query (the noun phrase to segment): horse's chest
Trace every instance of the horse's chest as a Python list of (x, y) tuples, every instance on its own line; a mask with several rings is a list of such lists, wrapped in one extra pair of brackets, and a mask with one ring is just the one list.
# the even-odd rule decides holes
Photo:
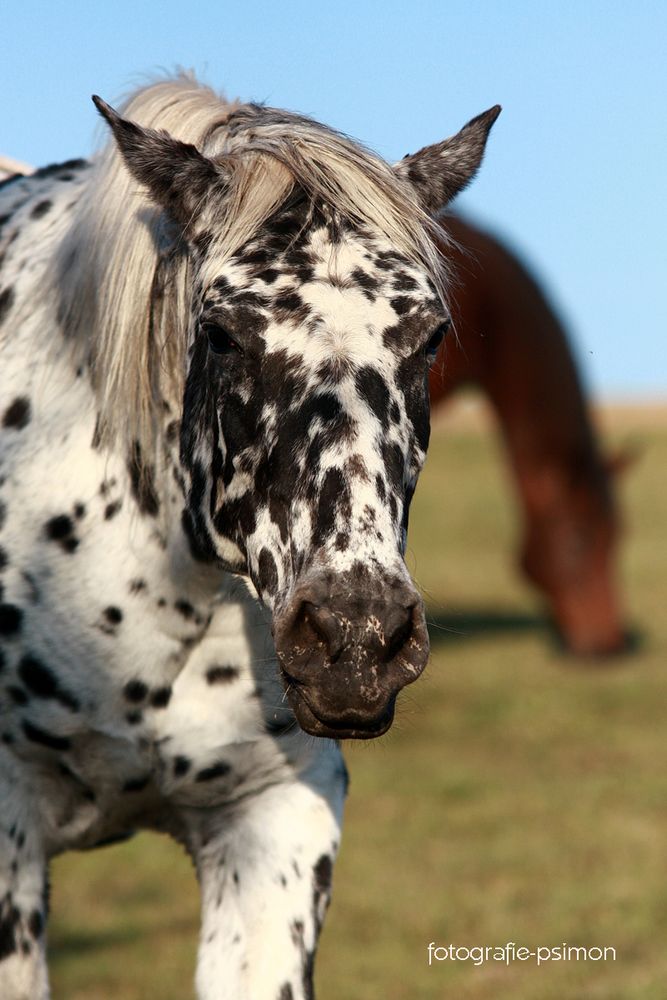
[(259, 664), (243, 631), (229, 635), (223, 620), (243, 617), (244, 605), (229, 605), (221, 611), (223, 625), (193, 645), (186, 660), (172, 682), (152, 686), (139, 667), (149, 647), (138, 648), (134, 677), (119, 687), (109, 675), (103, 701), (87, 700), (74, 685), (78, 705), (48, 704), (52, 699), (31, 698), (26, 705), (16, 707), (20, 723), (13, 749), (33, 790), (43, 804), (44, 827), (51, 852), (90, 845), (140, 826), (170, 827), (175, 810), (185, 807), (214, 807), (242, 798), (284, 777), (295, 758), (267, 732), (267, 721), (290, 726), (291, 713), (280, 706), (281, 698), (274, 665), (261, 656)]

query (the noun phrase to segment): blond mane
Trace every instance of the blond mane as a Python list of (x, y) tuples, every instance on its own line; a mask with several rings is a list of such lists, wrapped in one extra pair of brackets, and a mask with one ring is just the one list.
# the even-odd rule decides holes
[[(79, 352), (91, 363), (98, 397), (100, 441), (129, 445), (138, 441), (144, 454), (154, 454), (165, 399), (175, 416), (180, 416), (190, 313), (187, 252), (184, 244), (145, 191), (132, 177), (111, 140), (94, 162), (71, 225), (59, 251), (56, 278), (61, 323)], [(436, 247), (436, 226), (419, 205), (411, 187), (399, 179), (388, 164), (354, 141), (312, 120), (290, 113), (226, 100), (190, 76), (183, 75), (147, 86), (133, 94), (122, 107), (122, 115), (144, 126), (166, 130), (177, 139), (194, 144), (207, 156), (223, 162), (230, 178), (223, 205), (202, 205), (202, 213), (216, 217), (214, 240), (207, 258), (212, 278), (224, 262), (254, 236), (297, 186), (315, 202), (326, 202), (348, 221), (384, 236), (398, 252), (425, 269), (444, 301), (445, 277), (441, 254)]]

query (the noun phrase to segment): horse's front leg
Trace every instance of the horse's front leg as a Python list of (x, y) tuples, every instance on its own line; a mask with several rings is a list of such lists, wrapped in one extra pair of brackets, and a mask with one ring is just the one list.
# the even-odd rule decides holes
[(0, 1000), (47, 1000), (49, 991), (45, 952), (46, 898), (46, 863), (42, 846), (38, 812), (26, 790), (25, 778), (13, 761), (5, 759), (0, 750), (0, 883)]
[(314, 768), (288, 782), (272, 786), (197, 821), (190, 838), (202, 889), (202, 925), (196, 980), (199, 1000), (306, 1000), (313, 997), (313, 968), (315, 949), (329, 899), (333, 861), (338, 848), (346, 775), (339, 749), (330, 743)]

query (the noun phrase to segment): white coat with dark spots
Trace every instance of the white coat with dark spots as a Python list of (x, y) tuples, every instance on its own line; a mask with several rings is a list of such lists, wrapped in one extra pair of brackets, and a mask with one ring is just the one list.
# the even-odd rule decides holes
[(399, 689), (419, 677), (429, 652), (422, 604), (402, 561), (409, 504), (428, 444), (427, 370), (448, 323), (442, 271), (431, 219), (477, 170), (496, 108), (474, 120), (456, 136), (390, 167), (358, 145), (309, 119), (259, 106), (227, 103), (189, 78), (146, 87), (129, 101), (122, 116), (96, 100), (114, 135), (107, 149), (92, 162), (72, 161), (3, 182), (0, 190), (0, 996), (5, 1000), (45, 1000), (49, 994), (45, 957), (48, 859), (145, 828), (169, 832), (191, 852), (202, 887), (202, 925), (196, 989), (203, 1000), (296, 1000), (312, 996), (313, 956), (327, 904), (340, 833), (346, 774), (337, 739), (376, 737), (390, 726)]

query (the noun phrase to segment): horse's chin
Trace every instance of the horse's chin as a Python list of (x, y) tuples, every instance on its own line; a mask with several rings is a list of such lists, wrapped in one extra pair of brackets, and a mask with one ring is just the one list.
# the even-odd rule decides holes
[(359, 716), (355, 719), (352, 713), (346, 713), (345, 720), (339, 720), (322, 712), (316, 712), (298, 686), (290, 685), (287, 692), (288, 699), (300, 726), (307, 733), (314, 736), (339, 740), (348, 739), (365, 740), (377, 738), (387, 732), (393, 722), (395, 705), (395, 698), (391, 699), (382, 713), (369, 719)]

